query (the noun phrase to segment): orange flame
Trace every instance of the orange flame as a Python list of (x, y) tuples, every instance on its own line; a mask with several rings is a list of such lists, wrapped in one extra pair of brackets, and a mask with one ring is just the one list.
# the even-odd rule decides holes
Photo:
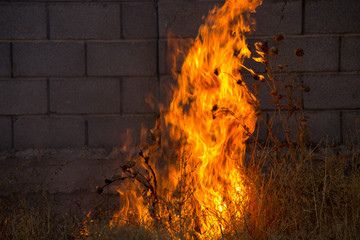
[[(251, 54), (245, 42), (244, 33), (251, 30), (250, 13), (255, 12), (255, 8), (262, 3), (258, 0), (228, 0), (222, 8), (212, 10), (206, 20), (205, 24), (200, 27), (199, 34), (188, 54), (178, 76), (178, 87), (175, 91), (170, 107), (170, 111), (165, 115), (165, 122), (171, 125), (171, 138), (177, 140), (184, 136), (189, 149), (192, 155), (190, 161), (191, 167), (200, 166), (194, 177), (197, 188), (194, 194), (195, 198), (200, 206), (199, 210), (214, 209), (220, 213), (229, 207), (242, 205), (247, 199), (247, 191), (241, 175), (242, 162), (245, 151), (245, 141), (255, 128), (256, 118), (253, 105), (254, 97), (249, 91), (243, 81), (240, 71), (245, 58), (249, 58)], [(212, 229), (219, 229), (219, 225), (214, 220), (215, 216), (206, 216), (203, 222), (203, 231), (212, 231)], [(237, 215), (241, 216), (241, 208), (235, 210)], [(219, 215), (215, 218), (225, 218)]]
[[(261, 4), (261, 0), (228, 0), (221, 8), (214, 8), (207, 17), (191, 47), (181, 69), (181, 73), (176, 75), (178, 84), (174, 91), (173, 99), (168, 112), (164, 114), (165, 123), (170, 129), (170, 139), (174, 142), (183, 142), (183, 149), (175, 149), (178, 157), (183, 157), (185, 152), (186, 164), (185, 171), (192, 172), (187, 177), (187, 182), (191, 184), (194, 188), (188, 210), (194, 214), (194, 221), (195, 229), (204, 239), (208, 236), (219, 236), (226, 227), (227, 222), (234, 218), (242, 219), (244, 208), (249, 200), (249, 188), (245, 182), (242, 174), (245, 151), (245, 141), (254, 130), (256, 121), (255, 111), (253, 105), (255, 98), (249, 91), (243, 80), (240, 70), (243, 66), (244, 59), (250, 57), (251, 53), (245, 41), (245, 33), (250, 31), (253, 24), (250, 15)], [(182, 182), (182, 167), (169, 166), (168, 178), (163, 175), (159, 182), (160, 188), (166, 188), (174, 193)], [(141, 200), (133, 194), (128, 201), (141, 205)], [(140, 212), (145, 211), (141, 207)]]

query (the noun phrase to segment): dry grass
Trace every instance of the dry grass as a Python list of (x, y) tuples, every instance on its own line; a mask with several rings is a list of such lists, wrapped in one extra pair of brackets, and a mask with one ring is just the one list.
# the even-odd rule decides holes
[(46, 204), (42, 207), (37, 207), (29, 206), (26, 201), (26, 197), (19, 195), (9, 201), (0, 201), (0, 239), (8, 240), (36, 240), (61, 239), (65, 240), (70, 239), (75, 239), (75, 234), (82, 225), (82, 222), (75, 216), (70, 216), (65, 214), (59, 218), (55, 218), (53, 212)]
[[(360, 239), (360, 184), (359, 151), (349, 145), (343, 149), (328, 146), (320, 151), (313, 152), (304, 159), (291, 160), (284, 162), (277, 158), (273, 158), (276, 162), (266, 165), (266, 172), (259, 168), (258, 162), (249, 162), (246, 174), (253, 190), (251, 203), (245, 216), (245, 222), (235, 218), (224, 234), (222, 239)], [(172, 239), (167, 232), (160, 229), (150, 229), (139, 224), (131, 224), (109, 229), (109, 223), (112, 214), (98, 214), (85, 222), (88, 234), (81, 237), (80, 233), (84, 226), (84, 219), (68, 216), (55, 220), (50, 209), (29, 207), (23, 198), (16, 203), (8, 204), (1, 202), (0, 211), (0, 239), (158, 239)], [(173, 231), (183, 236), (187, 236), (185, 232), (190, 232), (194, 229), (186, 229), (179, 225), (173, 227)], [(183, 211), (183, 223), (194, 218)], [(180, 206), (174, 201), (173, 207)], [(173, 209), (174, 213), (180, 209)], [(180, 234), (180, 229), (184, 233)]]

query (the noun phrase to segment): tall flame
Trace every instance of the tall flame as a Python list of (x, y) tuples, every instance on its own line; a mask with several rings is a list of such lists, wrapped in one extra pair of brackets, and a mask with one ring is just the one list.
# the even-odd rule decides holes
[[(179, 140), (185, 138), (191, 156), (189, 160), (189, 166), (198, 168), (194, 174), (194, 182), (197, 186), (194, 196), (200, 207), (199, 211), (211, 209), (218, 211), (220, 215), (227, 208), (236, 207), (235, 211), (238, 216), (242, 215), (240, 206), (248, 200), (246, 187), (241, 174), (242, 164), (245, 151), (245, 141), (255, 128), (256, 118), (253, 105), (254, 97), (247, 88), (240, 72), (244, 59), (249, 58), (251, 54), (245, 41), (244, 33), (251, 30), (252, 23), (250, 13), (255, 12), (255, 8), (261, 4), (261, 0), (228, 0), (221, 8), (212, 10), (199, 30), (199, 33), (182, 65), (181, 72), (177, 77), (179, 86), (175, 89), (169, 112), (165, 116), (166, 124), (170, 125), (170, 135), (173, 140)], [(214, 219), (227, 218), (223, 216), (209, 216), (207, 213), (202, 222), (202, 231), (218, 231), (219, 225)]]
[[(164, 114), (165, 122), (169, 129), (171, 142), (182, 142), (184, 147), (180, 149), (174, 149), (179, 157), (186, 158), (186, 164), (185, 171), (192, 172), (187, 175), (187, 182), (191, 184), (194, 190), (191, 194), (191, 200), (186, 207), (194, 216), (195, 231), (204, 239), (208, 236), (218, 236), (226, 227), (227, 222), (233, 218), (242, 219), (244, 207), (249, 200), (249, 190), (243, 175), (243, 161), (245, 153), (245, 141), (254, 130), (256, 121), (255, 111), (253, 105), (255, 98), (249, 91), (240, 72), (245, 58), (249, 58), (251, 54), (245, 41), (245, 33), (250, 31), (253, 24), (250, 15), (261, 4), (261, 0), (227, 0), (222, 7), (213, 9), (205, 20), (205, 24), (200, 27), (199, 32), (190, 49), (181, 68), (181, 72), (176, 75), (178, 82), (173, 94), (173, 98), (168, 112)], [(168, 166), (168, 177), (158, 173), (158, 185), (161, 190), (165, 188), (175, 193), (182, 181), (183, 167)], [(143, 203), (133, 194), (125, 204), (130, 205), (129, 201), (139, 204)], [(125, 207), (120, 215), (130, 210)]]

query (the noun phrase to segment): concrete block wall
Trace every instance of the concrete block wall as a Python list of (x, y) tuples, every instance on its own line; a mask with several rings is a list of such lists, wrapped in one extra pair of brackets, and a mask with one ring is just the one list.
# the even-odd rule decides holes
[[(138, 134), (141, 124), (152, 127), (159, 112), (158, 108), (152, 109), (145, 101), (150, 95), (156, 104), (167, 98), (164, 91), (171, 80), (171, 63), (167, 60), (171, 50), (166, 41), (169, 30), (177, 38), (194, 38), (205, 14), (216, 5), (220, 5), (225, 1), (205, 0), (64, 0), (13, 0), (0, 2), (0, 149), (23, 149), (35, 147), (61, 148), (68, 147), (113, 147), (123, 144), (126, 129), (131, 128)], [(327, 136), (338, 142), (343, 142), (360, 127), (360, 2), (356, 0), (265, 0), (254, 16), (257, 22), (257, 31), (249, 35), (249, 43), (266, 40), (271, 44), (274, 35), (280, 33), (285, 36), (283, 48), (291, 66), (297, 63), (293, 51), (296, 47), (304, 48), (305, 55), (297, 67), (301, 80), (311, 88), (311, 92), (304, 96), (304, 106), (310, 118), (309, 127), (315, 141)], [(254, 69), (260, 72), (265, 69), (254, 64)]]

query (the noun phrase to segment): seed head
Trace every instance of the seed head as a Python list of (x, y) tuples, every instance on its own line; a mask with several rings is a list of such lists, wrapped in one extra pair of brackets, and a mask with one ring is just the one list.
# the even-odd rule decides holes
[(218, 108), (217, 104), (216, 104), (212, 107), (212, 111), (216, 111)]
[(277, 42), (277, 43), (282, 41), (284, 39), (283, 35), (279, 34), (280, 35), (276, 35), (275, 38), (275, 42)]
[(236, 82), (238, 85), (242, 85), (243, 84), (242, 80), (237, 80), (237, 82)]
[(270, 50), (269, 54), (272, 56), (277, 56), (278, 52), (278, 48), (277, 48), (273, 46), (273, 47), (270, 48)]
[(111, 184), (113, 181), (109, 179), (105, 179), (105, 184)]
[(300, 48), (296, 48), (298, 49), (295, 49), (294, 53), (297, 57), (301, 57), (304, 56), (304, 50)]
[(261, 50), (266, 54), (268, 54), (268, 42), (266, 41), (262, 43), (261, 44)]
[(301, 91), (305, 92), (309, 92), (310, 91), (310, 87), (305, 85), (301, 85), (300, 88)]
[(97, 193), (99, 194), (103, 193), (103, 188), (99, 187), (95, 187), (97, 188)]

